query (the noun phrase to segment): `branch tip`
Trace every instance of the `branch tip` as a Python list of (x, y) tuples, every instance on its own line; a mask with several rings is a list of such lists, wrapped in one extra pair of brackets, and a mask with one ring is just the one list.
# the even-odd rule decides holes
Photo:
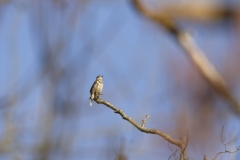
[(141, 127), (144, 128), (147, 120), (149, 117), (150, 119), (150, 115), (146, 115), (146, 118), (142, 120), (142, 123)]

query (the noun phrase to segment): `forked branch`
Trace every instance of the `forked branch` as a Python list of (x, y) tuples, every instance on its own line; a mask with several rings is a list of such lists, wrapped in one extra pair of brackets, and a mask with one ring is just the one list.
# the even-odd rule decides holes
[(225, 153), (234, 153), (240, 150), (240, 146), (236, 147), (236, 149), (232, 151), (227, 150), (227, 145), (228, 145), (233, 142), (234, 139), (233, 139), (226, 143), (224, 142), (225, 138), (226, 137), (223, 137), (224, 130), (224, 126), (222, 127), (221, 138), (220, 136), (221, 141), (224, 146), (225, 150), (221, 152), (218, 152), (213, 159), (213, 160), (217, 160), (215, 159), (219, 156), (218, 155)]
[(174, 151), (171, 147), (168, 141), (168, 146), (172, 153), (169, 157), (168, 160), (170, 160), (172, 156), (174, 159), (175, 160), (177, 159), (176, 154), (178, 151), (178, 149), (177, 149)]

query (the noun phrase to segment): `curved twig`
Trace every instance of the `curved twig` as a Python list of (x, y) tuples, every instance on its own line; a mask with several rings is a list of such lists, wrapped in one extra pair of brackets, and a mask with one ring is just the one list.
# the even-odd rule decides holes
[(178, 150), (177, 148), (174, 152), (173, 150), (170, 146), (169, 142), (168, 141), (168, 146), (172, 153), (169, 157), (168, 160), (170, 160), (173, 155), (174, 159), (175, 160), (176, 158), (176, 154), (178, 151)]
[(224, 128), (226, 126), (223, 125), (220, 138), (222, 143), (224, 146), (225, 150), (221, 152), (218, 152), (213, 159), (213, 160), (217, 160), (215, 159), (219, 156), (218, 155), (225, 153), (234, 153), (240, 150), (240, 146), (236, 147), (236, 150), (232, 151), (227, 150), (227, 145), (231, 143), (234, 139), (233, 139), (226, 143), (224, 142), (225, 138), (224, 136), (223, 138)]
[(220, 153), (219, 151), (213, 159), (213, 160), (217, 160), (215, 159), (219, 156), (218, 155), (225, 153), (234, 153), (240, 150), (240, 146), (235, 149), (237, 150), (231, 151), (226, 150), (221, 152)]

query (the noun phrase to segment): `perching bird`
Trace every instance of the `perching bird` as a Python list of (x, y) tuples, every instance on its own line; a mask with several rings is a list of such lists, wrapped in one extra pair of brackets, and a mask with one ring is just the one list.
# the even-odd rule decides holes
[(98, 76), (97, 76), (95, 81), (92, 86), (90, 90), (90, 99), (89, 97), (90, 101), (90, 106), (92, 106), (92, 100), (95, 98), (99, 97), (99, 94), (100, 96), (103, 88), (103, 84), (102, 77), (104, 77), (100, 75)]

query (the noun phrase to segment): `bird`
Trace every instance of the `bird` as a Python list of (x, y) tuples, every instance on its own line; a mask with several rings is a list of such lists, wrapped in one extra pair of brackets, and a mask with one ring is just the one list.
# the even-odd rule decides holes
[(102, 76), (103, 77), (102, 75), (98, 75), (96, 78), (96, 79), (92, 86), (90, 90), (90, 99), (89, 97), (90, 101), (90, 106), (92, 106), (92, 100), (98, 97), (102, 94), (103, 86)]

